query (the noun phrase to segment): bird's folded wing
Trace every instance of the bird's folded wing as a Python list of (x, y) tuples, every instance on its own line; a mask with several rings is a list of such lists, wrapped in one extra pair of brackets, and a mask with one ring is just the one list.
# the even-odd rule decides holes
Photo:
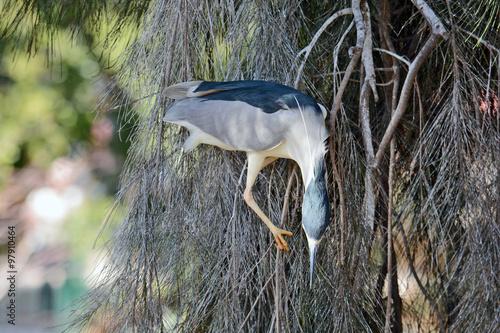
[(270, 113), (266, 113), (261, 109), (241, 101), (211, 100), (202, 98), (185, 98), (176, 103), (167, 110), (164, 121), (180, 124), (193, 131), (193, 126), (198, 129), (216, 138), (237, 150), (250, 151), (262, 151), (271, 149), (282, 143), (286, 138), (290, 124), (296, 120), (297, 114), (291, 110), (285, 109)]

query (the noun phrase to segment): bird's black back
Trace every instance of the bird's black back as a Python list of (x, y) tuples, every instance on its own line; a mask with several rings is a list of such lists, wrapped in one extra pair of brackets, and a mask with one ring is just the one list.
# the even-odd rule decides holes
[(297, 90), (287, 86), (272, 82), (253, 80), (245, 80), (243, 81), (217, 82), (212, 82), (206, 81), (202, 82), (194, 92), (200, 92), (214, 90), (218, 92), (203, 96), (204, 99), (209, 100), (241, 101), (261, 109), (267, 113), (273, 113), (284, 108), (298, 108), (297, 101), (302, 109), (307, 106), (314, 108), (317, 112), (321, 113), (321, 110), (315, 100), (309, 96)]

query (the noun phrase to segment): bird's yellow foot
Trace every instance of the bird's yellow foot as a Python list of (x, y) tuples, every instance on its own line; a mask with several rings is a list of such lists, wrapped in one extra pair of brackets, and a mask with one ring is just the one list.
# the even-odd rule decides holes
[(270, 231), (273, 233), (276, 243), (276, 246), (281, 250), (286, 250), (284, 251), (289, 252), (289, 248), (286, 241), (284, 240), (283, 236), (291, 236), (292, 234), (291, 232), (277, 228), (273, 230)]

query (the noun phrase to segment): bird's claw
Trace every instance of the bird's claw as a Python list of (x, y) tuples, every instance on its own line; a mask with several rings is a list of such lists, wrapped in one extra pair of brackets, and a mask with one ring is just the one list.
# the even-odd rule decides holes
[(289, 248), (287, 244), (287, 243), (283, 237), (283, 235), (290, 236), (292, 235), (292, 233), (288, 231), (280, 229), (277, 228), (275, 232), (273, 232), (274, 237), (276, 242), (275, 246), (281, 250), (286, 250), (284, 251), (289, 252)]

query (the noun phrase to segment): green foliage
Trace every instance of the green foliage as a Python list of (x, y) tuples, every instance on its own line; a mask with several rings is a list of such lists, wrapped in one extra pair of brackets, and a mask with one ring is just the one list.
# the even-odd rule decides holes
[(99, 91), (99, 86), (95, 85), (99, 72), (99, 65), (89, 54), (85, 46), (70, 47), (67, 43), (60, 43), (61, 57), (58, 68), (48, 69), (42, 55), (38, 55), (29, 60), (25, 54), (19, 54), (16, 62), (11, 61), (13, 55), (9, 52), (4, 53), (0, 65), (0, 74), (3, 80), (0, 89), (0, 143), (2, 150), (0, 157), (0, 174), (8, 175), (10, 170), (28, 165), (46, 169), (54, 159), (72, 152), (90, 139), (89, 129), (95, 117), (92, 113)]
[(58, 45), (57, 38), (60, 29), (67, 29), (73, 38), (84, 38), (87, 44), (94, 46), (97, 42), (105, 49), (112, 50), (131, 24), (137, 24), (149, 5), (149, 0), (140, 1), (134, 0), (29, 0), (22, 1), (13, 0), (1, 0), (0, 5), (0, 36), (10, 41), (12, 46), (29, 56), (33, 56), (37, 53), (46, 53), (49, 57), (53, 55), (54, 49)]

